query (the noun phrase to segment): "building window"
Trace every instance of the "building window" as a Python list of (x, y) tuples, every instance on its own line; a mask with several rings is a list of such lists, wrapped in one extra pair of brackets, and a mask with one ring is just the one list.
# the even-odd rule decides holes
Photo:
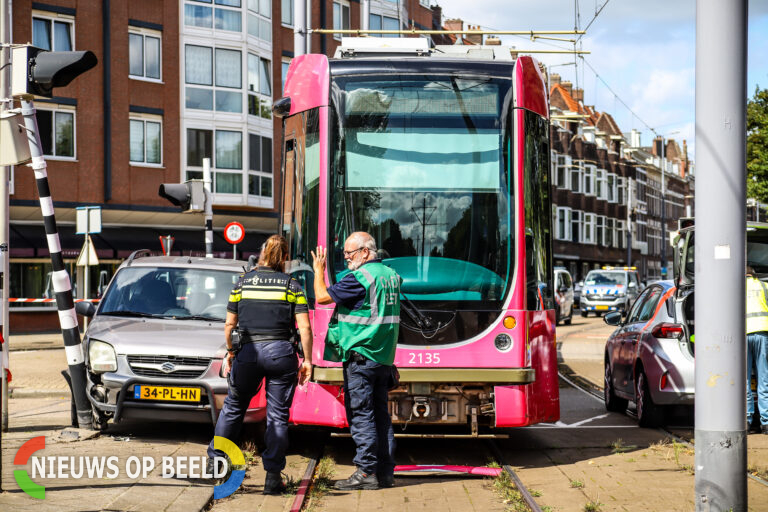
[(627, 180), (623, 177), (617, 177), (617, 202), (620, 204), (626, 204), (626, 184)]
[(605, 224), (606, 218), (603, 216), (596, 216), (596, 229), (595, 242), (605, 245), (604, 241), (605, 229)]
[(627, 243), (626, 237), (627, 235), (625, 230), (626, 222), (624, 221), (617, 221), (617, 237), (618, 247), (622, 249), (627, 249)]
[[(346, 30), (350, 28), (350, 7), (348, 2), (333, 1), (333, 28), (336, 29)], [(341, 34), (334, 34), (333, 38), (340, 40), (342, 36)]]
[[(369, 30), (381, 30), (382, 26), (382, 15), (370, 14), (369, 17)], [(372, 36), (381, 37), (381, 34), (369, 34)]]
[(190, 109), (209, 110), (238, 113), (242, 113), (242, 93), (231, 89), (242, 89), (242, 62), (241, 51), (218, 48), (214, 49), (207, 47), (192, 45), (185, 45), (185, 84), (214, 86), (213, 90), (194, 87), (185, 87), (185, 106)]
[(248, 35), (255, 37), (269, 43), (272, 39), (271, 14), (271, 0), (248, 0), (247, 7), (248, 11), (247, 16), (247, 27)]
[(572, 192), (577, 193), (581, 193), (581, 182), (582, 168), (579, 162), (575, 162), (570, 168), (570, 188)]
[(570, 174), (569, 170), (571, 163), (571, 157), (566, 155), (560, 155), (558, 154), (556, 158), (555, 179), (555, 183), (558, 188), (567, 189), (569, 188), (570, 178)]
[(258, 116), (267, 119), (271, 119), (271, 61), (250, 53), (248, 55), (248, 114)]
[[(203, 164), (203, 158), (210, 158), (213, 165), (213, 132), (210, 130), (194, 129), (187, 129), (187, 166), (192, 167), (198, 167), (202, 168)], [(188, 176), (188, 179), (195, 179), (193, 178)]]
[(281, 0), (281, 21), (283, 25), (293, 26), (294, 22), (293, 4), (293, 0)]
[(602, 169), (597, 170), (595, 185), (595, 194), (598, 199), (607, 199), (607, 188), (606, 171)]
[(616, 202), (616, 194), (617, 196), (616, 187), (617, 183), (616, 179), (616, 175), (612, 173), (608, 173), (606, 183), (606, 193), (608, 202)]
[(155, 31), (146, 31), (136, 32), (132, 30), (129, 34), (129, 76), (134, 77), (161, 80), (161, 36), (159, 32)]
[[(241, 0), (215, 0), (216, 8), (202, 5), (195, 3), (186, 3), (184, 7), (184, 23), (186, 26), (209, 29), (213, 28), (224, 31), (242, 32), (242, 25)], [(211, 0), (198, 0), (196, 1), (210, 4)]]
[(74, 109), (66, 110), (60, 107), (53, 107), (57, 110), (43, 110), (38, 104), (36, 113), (38, 129), (42, 147), (43, 154), (47, 156), (73, 159), (75, 156), (75, 113)]
[(420, 5), (424, 6), (422, 7), (430, 8), (430, 0), (419, 0)]
[(594, 195), (594, 183), (596, 167), (588, 164), (584, 166), (583, 177), (583, 182), (582, 191), (584, 195)]
[(592, 213), (584, 213), (583, 218), (584, 218), (582, 234), (582, 243), (589, 244), (595, 244), (595, 235), (596, 219), (596, 215)]
[(162, 162), (162, 125), (159, 117), (153, 116), (150, 118), (130, 118), (129, 123), (130, 155), (130, 161), (133, 163), (139, 163), (160, 165)]
[(570, 233), (571, 229), (571, 209), (566, 207), (558, 207), (556, 211), (556, 218), (557, 220), (555, 237), (559, 240), (570, 241), (571, 237)]
[(202, 166), (204, 158), (210, 158), (214, 182), (214, 192), (228, 194), (242, 194), (243, 179), (242, 150), (242, 133), (238, 131), (218, 130), (209, 130), (189, 128), (187, 132), (187, 179), (197, 179), (202, 178)]
[(32, 21), (32, 44), (37, 47), (50, 51), (70, 51), (74, 50), (73, 31), (74, 20), (71, 16), (57, 15), (54, 13), (45, 13), (34, 10)]
[(281, 74), (282, 92), (285, 93), (285, 87), (287, 75), (290, 64), (290, 58), (284, 57), (283, 56), (281, 64)]
[(572, 210), (571, 213), (571, 233), (572, 241), (578, 244), (581, 240), (583, 213), (582, 211)]
[[(372, 30), (399, 30), (399, 23), (397, 18), (388, 17), (376, 14), (370, 14), (369, 23), (369, 28)], [(371, 34), (372, 36), (381, 37), (399, 37), (399, 34)]]
[(272, 139), (254, 134), (249, 134), (249, 162), (248, 195), (267, 197), (269, 198), (273, 197), (272, 158)]

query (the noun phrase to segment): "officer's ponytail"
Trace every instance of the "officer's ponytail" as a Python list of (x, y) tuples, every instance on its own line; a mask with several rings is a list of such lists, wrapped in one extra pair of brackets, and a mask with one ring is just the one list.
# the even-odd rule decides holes
[(259, 262), (260, 265), (267, 266), (278, 272), (284, 272), (284, 263), (287, 259), (289, 253), (288, 244), (285, 238), (279, 235), (272, 235), (264, 244), (260, 255)]

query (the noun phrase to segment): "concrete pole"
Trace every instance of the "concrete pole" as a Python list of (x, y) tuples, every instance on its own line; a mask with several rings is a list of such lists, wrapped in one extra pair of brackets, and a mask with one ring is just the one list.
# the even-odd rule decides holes
[[(9, 252), (9, 184), (11, 167), (3, 165), (0, 169), (0, 221), (0, 320), (3, 340), (0, 357), (2, 357), (1, 372), (0, 406), (1, 410), (0, 430), (7, 433), (8, 427), (8, 402), (9, 390), (6, 371), (9, 358), (9, 304), (8, 300)], [(0, 106), (0, 112), (11, 109), (13, 104), (4, 100), (10, 97), (10, 48), (4, 45), (0, 50)], [(10, 0), (0, 0), (0, 44), (7, 45), (11, 43), (11, 31)]]
[(695, 103), (697, 166), (695, 273), (696, 364), (695, 369), (695, 498), (697, 511), (724, 510), (743, 511), (747, 510), (746, 449), (746, 398), (745, 282), (746, 114), (747, 0), (696, 0), (696, 50)]
[(205, 244), (206, 258), (213, 258), (213, 237), (212, 224), (213, 214), (212, 207), (213, 197), (211, 184), (212, 182), (210, 164), (210, 158), (203, 158), (203, 180), (205, 195), (204, 215), (205, 217)]
[(294, 0), (294, 58), (307, 53), (307, 19), (306, 0)]
[(364, 30), (369, 30), (370, 28), (369, 21), (370, 23), (370, 0), (362, 0), (361, 27)]

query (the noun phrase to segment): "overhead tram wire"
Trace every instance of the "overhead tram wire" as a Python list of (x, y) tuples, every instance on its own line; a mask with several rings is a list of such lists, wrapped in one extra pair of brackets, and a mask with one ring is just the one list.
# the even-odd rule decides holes
[(611, 0), (606, 0), (603, 4), (596, 12), (593, 18), (592, 19), (585, 28), (584, 30), (584, 34), (581, 34), (577, 39), (577, 41), (581, 40), (583, 37), (588, 31), (588, 30), (592, 24), (598, 17), (610, 1)]

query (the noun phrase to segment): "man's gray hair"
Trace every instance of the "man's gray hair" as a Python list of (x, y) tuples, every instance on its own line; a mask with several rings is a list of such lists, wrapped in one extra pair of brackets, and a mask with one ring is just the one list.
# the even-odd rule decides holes
[(360, 247), (364, 247), (375, 253), (377, 250), (376, 242), (374, 238), (369, 234), (365, 232), (354, 232), (348, 237), (347, 241), (353, 242), (356, 246)]

